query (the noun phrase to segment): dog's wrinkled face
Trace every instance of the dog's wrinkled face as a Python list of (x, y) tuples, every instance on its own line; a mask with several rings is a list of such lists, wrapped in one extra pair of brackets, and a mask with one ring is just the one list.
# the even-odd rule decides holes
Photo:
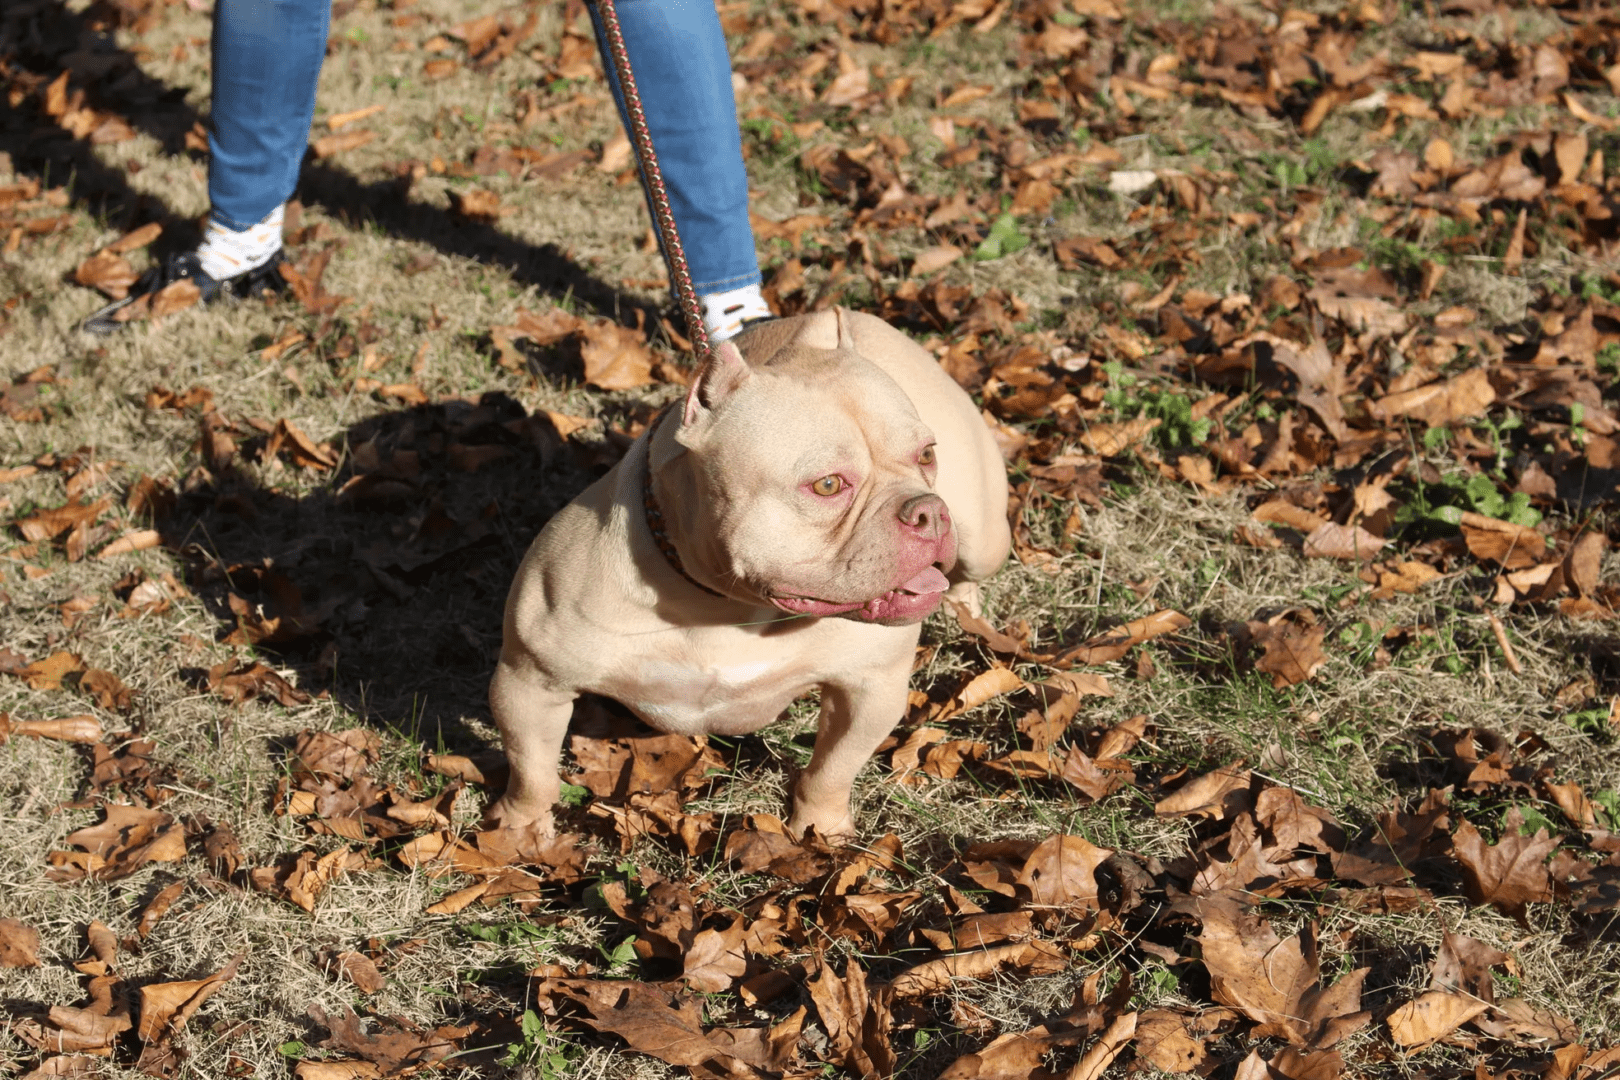
[(700, 506), (687, 507), (681, 516), (702, 526), (684, 530), (683, 544), (728, 593), (753, 597), (795, 614), (843, 617), (890, 625), (917, 622), (938, 606), (956, 557), (956, 537), (946, 505), (935, 493), (934, 438), (901, 388), (886, 373), (854, 352), (845, 336), (832, 351), (792, 345), (773, 354), (764, 366), (750, 366), (729, 342), (720, 348), (689, 394), (677, 439), (690, 454), (687, 465)]

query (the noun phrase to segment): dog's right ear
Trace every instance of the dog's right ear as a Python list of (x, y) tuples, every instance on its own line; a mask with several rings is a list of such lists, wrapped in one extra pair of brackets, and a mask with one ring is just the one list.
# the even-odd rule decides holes
[(752, 370), (735, 344), (728, 339), (712, 347), (710, 358), (693, 377), (684, 403), (682, 425), (683, 429), (692, 428), (702, 423), (722, 401), (733, 393), (751, 377)]

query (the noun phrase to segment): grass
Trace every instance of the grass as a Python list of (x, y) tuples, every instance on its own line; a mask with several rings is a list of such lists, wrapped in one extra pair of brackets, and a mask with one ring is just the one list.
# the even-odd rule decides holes
[[(674, 396), (670, 386), (601, 394), (552, 357), (538, 378), (497, 365), (487, 331), (551, 304), (628, 321), (663, 300), (635, 283), (660, 276), (638, 187), (588, 166), (561, 180), (449, 176), (484, 144), (599, 149), (617, 129), (600, 81), (555, 84), (552, 43), (580, 17), (548, 4), (528, 45), (492, 71), (425, 79), (421, 43), (484, 9), (448, 0), (386, 6), (363, 0), (335, 20), (317, 118), (381, 102), (376, 141), (306, 171), (301, 222), (337, 244), (324, 287), (354, 299), (326, 321), (285, 302), (191, 310), (101, 341), (73, 330), (100, 298), (69, 283), (75, 264), (147, 214), (166, 221), (164, 244), (181, 244), (206, 205), (204, 162), (150, 122), (132, 140), (83, 150), (75, 176), (9, 129), (16, 176), (37, 175), (45, 158), (72, 198), (73, 224), (0, 258), (4, 374), (51, 364), (64, 380), (46, 387), (47, 423), (0, 422), (0, 469), (86, 446), (110, 471), (97, 491), (118, 499), (141, 474), (168, 479), (182, 492), (178, 543), (105, 561), (0, 550), (0, 641), (31, 659), (68, 648), (137, 692), (128, 716), (103, 712), (85, 697), (0, 678), (0, 712), (28, 720), (94, 712), (106, 728), (150, 737), (180, 777), (164, 810), (230, 824), (251, 861), (335, 844), (270, 809), (294, 733), (371, 725), (384, 735), (380, 778), (421, 782), (420, 751), (473, 750), (497, 742), (482, 697), (499, 642), (500, 604), (518, 556), (543, 521), (602, 470), (614, 451), (599, 433)], [(1535, 733), (1558, 777), (1597, 797), (1620, 790), (1612, 729), (1584, 717), (1616, 692), (1612, 632), (1521, 608), (1507, 623), (1522, 673), (1511, 671), (1488, 625), (1486, 574), (1466, 564), (1416, 595), (1369, 601), (1352, 566), (1232, 543), (1249, 510), (1242, 495), (1202, 495), (1137, 462), (1101, 507), (1062, 503), (1030, 526), (1062, 555), (1050, 570), (1011, 563), (987, 590), (990, 622), (1030, 621), (1042, 647), (1170, 607), (1195, 620), (1173, 645), (1149, 645), (1153, 674), (1137, 678), (1136, 655), (1107, 667), (1115, 696), (1086, 699), (1077, 724), (1098, 729), (1146, 713), (1153, 729), (1132, 757), (1140, 774), (1159, 776), (1241, 760), (1354, 824), (1448, 779), (1424, 743), (1435, 727)], [(166, 883), (191, 878), (185, 897), (120, 963), (132, 982), (204, 977), (244, 950), (244, 967), (192, 1020), (183, 1075), (219, 1076), (229, 1054), (269, 1077), (319, 1038), (305, 1011), (354, 1005), (426, 1025), (476, 1018), (522, 1065), (449, 1063), (448, 1075), (659, 1077), (669, 1068), (535, 1020), (522, 971), (543, 963), (622, 964), (624, 929), (584, 893), (442, 917), (424, 910), (462, 883), (388, 865), (335, 881), (311, 913), (207, 879), (198, 856), (114, 882), (60, 886), (44, 880), (45, 854), (95, 815), (77, 807), (87, 758), (67, 745), (14, 738), (0, 753), (0, 908), (41, 930), (44, 967), (0, 971), (0, 999), (17, 1014), (84, 996), (73, 969), (91, 919), (131, 936), (141, 907)], [(1317, 251), (1364, 242), (1377, 227), (1338, 172), (1387, 146), (1418, 151), (1442, 133), (1462, 161), (1485, 161), (1511, 132), (1558, 125), (1552, 105), (1527, 105), (1457, 123), (1413, 120), (1387, 139), (1369, 114), (1339, 110), (1307, 141), (1287, 122), (1208, 103), (1139, 101), (1139, 133), (1095, 101), (1041, 152), (1109, 143), (1132, 169), (1206, 170), (1211, 211), (1190, 243), (1167, 244), (1138, 201), (1109, 194), (1097, 169), (1076, 172), (1049, 213), (1016, 223), (1031, 244), (1000, 259), (957, 261), (940, 280), (1019, 296), (1031, 321), (1105, 360), (1095, 328), (1124, 318), (1123, 284), (1257, 295), (1271, 275), (1291, 272), (1287, 249), (1228, 216), (1295, 205), (1302, 187), (1323, 195), (1298, 242)], [(1279, 932), (1317, 920), (1326, 972), (1372, 964), (1363, 1006), (1384, 1011), (1422, 987), (1443, 926), (1514, 954), (1513, 994), (1574, 1020), (1594, 1046), (1620, 1038), (1620, 950), (1611, 924), (1536, 904), (1523, 925), (1453, 893), (1396, 916), (1352, 909), (1331, 895), (1273, 905)], [(760, 115), (827, 123), (802, 142), (857, 147), (883, 134), (908, 140), (907, 188), (924, 194), (995, 188), (988, 159), (953, 172), (935, 164), (934, 101), (967, 82), (998, 91), (951, 112), (1008, 127), (1021, 31), (1010, 23), (980, 37), (961, 29), (924, 43), (849, 45), (857, 59), (915, 79), (902, 104), (850, 118), (754, 76), (741, 98), (756, 214), (828, 213), (835, 250), (852, 216), (761, 133)], [(571, 449), (517, 446), (508, 460), (469, 476), (434, 473), (424, 511), (407, 523), (339, 504), (330, 475), (242, 459), (230, 475), (201, 475), (197, 415), (144, 408), (151, 386), (207, 387), (221, 416), (290, 421), (347, 457), (375, 435), (382, 446), (444, 443), (482, 394), (602, 422)], [(856, 786), (862, 835), (898, 834), (924, 881), (971, 841), (1077, 832), (1100, 845), (1171, 861), (1198, 838), (1187, 822), (1153, 818), (1148, 794), (1131, 789), (1091, 806), (1056, 784), (995, 785), (971, 776), (902, 788), (875, 764)], [(1119, 966), (1102, 952), (1058, 976), (964, 982), (899, 1038), (903, 1075), (930, 1076), (989, 1037), (1064, 1011), (1087, 976)], [(1494, 326), (1519, 322), (1550, 285), (1617, 269), (1548, 235), (1514, 278), (1492, 258), (1445, 254), (1454, 233), (1438, 228), (1370, 249), (1392, 272), (1445, 256), (1449, 269), (1432, 298), (1405, 309), (1418, 317), (1466, 304)], [(331, 604), (324, 644), (275, 652), (228, 645), (221, 567), (267, 567), (302, 576), (306, 602)], [(1281, 691), (1233, 657), (1232, 626), (1301, 605), (1327, 623), (1329, 661), (1315, 680)], [(801, 702), (786, 723), (737, 743), (747, 777), (688, 807), (727, 815), (778, 812), (814, 717)], [(116, 33), (148, 78), (185, 95), (170, 111), (206, 106), (208, 16), (173, 4), (146, 34)], [(197, 673), (235, 654), (260, 657), (320, 697), (292, 709), (258, 700), (235, 708), (203, 689)], [(691, 880), (739, 904), (763, 887), (714, 856), (694, 860), (649, 840), (592, 866), (608, 878), (624, 863)], [(421, 532), (429, 510), (441, 510), (458, 543), (481, 521), (488, 533), (423, 571), (366, 557)], [(134, 570), (182, 575), (193, 592), (160, 617), (121, 618), (113, 586)], [(1392, 1063), (1370, 1028), (1341, 1047), (1356, 1069), (1401, 1075), (1472, 1067), (1466, 1051), (1444, 1047)], [(985, 665), (979, 645), (937, 616), (923, 638), (938, 647), (915, 684), (940, 687)], [(414, 412), (355, 389), (345, 336), (376, 346), (382, 383), (413, 381), (442, 408)], [(318, 954), (372, 944), (387, 960), (388, 987), (367, 1000), (325, 968)], [(1206, 1002), (1200, 974), (1149, 963), (1135, 973), (1138, 1005)], [(15, 519), (66, 500), (61, 474), (48, 470), (0, 486), (0, 510)], [(1015, 748), (1017, 709), (1001, 698), (951, 724), (999, 753)], [(817, 45), (846, 47), (827, 24), (763, 6), (751, 14), (788, 37), (794, 64)], [(1126, 268), (1060, 270), (1050, 240), (1080, 234), (1113, 240)], [(450, 224), (448, 192), (472, 186), (495, 191), (508, 212), (492, 230)], [(1122, 46), (1150, 59), (1160, 47), (1146, 22), (1217, 23), (1204, 4), (1182, 4), (1122, 31)], [(1510, 801), (1560, 821), (1554, 806), (1534, 793), (1460, 800), (1478, 823), (1498, 822)], [(556, 105), (581, 91), (597, 99), (538, 129), (520, 126), (514, 95)], [(905, 258), (955, 236), (910, 225), (876, 236), (882, 255)], [(1429, 20), (1412, 9), (1371, 34), (1362, 51), (1426, 40)], [(1560, 28), (1552, 13), (1516, 7), (1512, 40), (1529, 43)], [(1445, 16), (1438, 24), (1499, 42), (1507, 31), (1494, 16)], [(0, 1028), (0, 1068), (27, 1068), (36, 1055)], [(258, 353), (292, 329), (314, 340), (270, 363)], [(425, 166), (403, 205), (383, 200), (411, 161)], [(1380, 659), (1384, 629), (1407, 628), (1411, 642)], [(94, 606), (66, 627), (61, 605), (82, 595)], [(1554, 696), (1583, 678), (1594, 688), (1568, 706)], [(470, 827), (481, 806), (464, 797), (456, 821)], [(811, 265), (807, 295), (828, 276)], [(764, 245), (767, 268), (788, 252)]]

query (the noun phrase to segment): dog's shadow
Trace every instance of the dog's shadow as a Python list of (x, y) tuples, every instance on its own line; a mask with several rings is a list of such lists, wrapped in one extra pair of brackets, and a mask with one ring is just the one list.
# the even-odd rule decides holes
[(342, 462), (325, 483), (300, 496), (287, 493), (297, 461), (284, 439), (276, 466), (267, 455), (274, 437), (246, 431), (232, 459), (195, 472), (157, 523), (165, 544), (185, 561), (187, 585), (219, 620), (218, 639), (269, 654), (273, 664), (296, 670), (301, 689), (326, 690), (364, 722), (420, 741), (426, 748), (479, 746), (485, 738), (469, 729), (468, 718), (488, 718), (485, 693), (499, 651), (504, 598), (525, 549), (549, 518), (610, 467), (619, 450), (614, 440), (588, 446), (563, 439), (544, 415), (531, 415), (510, 396), (495, 391), (475, 401), (453, 400), (378, 414), (348, 428)]

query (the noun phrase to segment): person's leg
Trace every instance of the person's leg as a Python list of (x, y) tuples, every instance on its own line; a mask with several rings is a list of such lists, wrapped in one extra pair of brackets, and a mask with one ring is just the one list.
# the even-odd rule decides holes
[(325, 52), (330, 10), (329, 0), (217, 0), (212, 39), (212, 88), (209, 183), (210, 222), (199, 254), (204, 272), (220, 281), (268, 261), (279, 250), (282, 207), (295, 189), (312, 122), (318, 78)]
[[(761, 278), (748, 213), (748, 183), (742, 155), (728, 52), (713, 0), (615, 0), (615, 7), (678, 230), (698, 295), (703, 299), (710, 336), (722, 340), (741, 329), (742, 320), (770, 316), (759, 290)], [(610, 84), (624, 116), (622, 97), (597, 10), (591, 9)]]

